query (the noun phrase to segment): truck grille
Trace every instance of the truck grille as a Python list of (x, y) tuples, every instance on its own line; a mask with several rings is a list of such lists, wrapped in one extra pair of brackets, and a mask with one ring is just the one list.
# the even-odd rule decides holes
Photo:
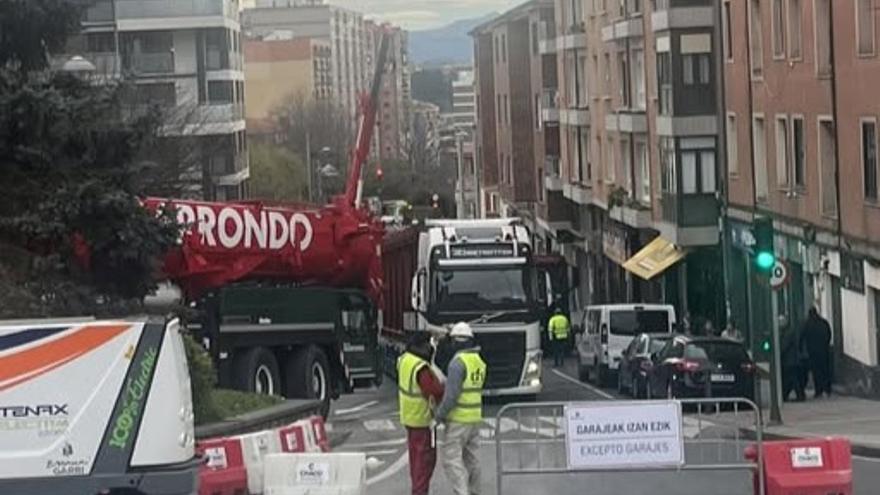
[(521, 332), (500, 332), (502, 333), (476, 334), (476, 340), (481, 348), (480, 355), (487, 365), (487, 380), (484, 388), (491, 389), (506, 388), (519, 386), (525, 354), (525, 334)]

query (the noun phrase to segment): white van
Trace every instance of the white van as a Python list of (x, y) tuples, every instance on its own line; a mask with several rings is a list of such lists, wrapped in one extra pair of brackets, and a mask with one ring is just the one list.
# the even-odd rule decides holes
[(654, 333), (673, 332), (676, 323), (675, 310), (671, 305), (649, 304), (616, 304), (608, 305), (588, 306), (581, 321), (582, 332), (576, 338), (576, 345), (578, 356), (578, 375), (581, 381), (593, 381), (601, 386), (607, 386), (610, 382), (610, 375), (618, 369), (622, 354), (635, 336), (641, 333)]
[(197, 461), (194, 451), (193, 413), (187, 359), (177, 320), (151, 318), (99, 321), (88, 318), (0, 322), (0, 494), (134, 494), (191, 495), (197, 493)]

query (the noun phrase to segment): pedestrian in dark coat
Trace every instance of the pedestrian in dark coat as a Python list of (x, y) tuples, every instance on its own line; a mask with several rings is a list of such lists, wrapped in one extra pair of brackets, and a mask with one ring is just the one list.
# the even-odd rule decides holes
[(800, 338), (801, 347), (805, 350), (808, 364), (808, 370), (813, 379), (815, 394), (815, 398), (824, 395), (831, 396), (831, 343), (832, 333), (830, 324), (819, 313), (815, 307), (811, 307), (806, 321), (803, 326)]
[(783, 400), (787, 401), (792, 391), (795, 392), (796, 400), (800, 402), (805, 400), (803, 360), (803, 356), (800, 345), (800, 337), (798, 333), (795, 329), (786, 329), (783, 335), (780, 349), (782, 365), (783, 395)]

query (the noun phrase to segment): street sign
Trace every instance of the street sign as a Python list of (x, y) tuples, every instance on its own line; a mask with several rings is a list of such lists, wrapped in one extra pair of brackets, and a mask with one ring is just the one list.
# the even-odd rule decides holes
[(779, 290), (788, 284), (790, 279), (788, 266), (784, 261), (777, 259), (771, 271), (770, 283), (772, 290)]
[(665, 466), (680, 466), (684, 464), (684, 442), (682, 426), (681, 403), (676, 401), (658, 402), (634, 402), (599, 404), (594, 403), (584, 404), (574, 403), (564, 406), (567, 460), (568, 468), (574, 470), (605, 470), (609, 468), (649, 468)]

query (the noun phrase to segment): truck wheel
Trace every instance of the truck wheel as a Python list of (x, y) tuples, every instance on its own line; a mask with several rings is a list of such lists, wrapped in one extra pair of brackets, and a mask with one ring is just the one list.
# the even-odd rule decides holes
[(322, 413), (325, 417), (329, 412), (332, 382), (329, 362), (324, 351), (315, 346), (307, 346), (295, 352), (288, 358), (285, 369), (286, 387), (286, 397), (291, 398), (317, 399), (323, 402)]
[(280, 395), (280, 375), (278, 363), (273, 353), (264, 347), (256, 347), (248, 350), (236, 357), (234, 363), (234, 380), (235, 388), (242, 391), (251, 392), (268, 395)]

